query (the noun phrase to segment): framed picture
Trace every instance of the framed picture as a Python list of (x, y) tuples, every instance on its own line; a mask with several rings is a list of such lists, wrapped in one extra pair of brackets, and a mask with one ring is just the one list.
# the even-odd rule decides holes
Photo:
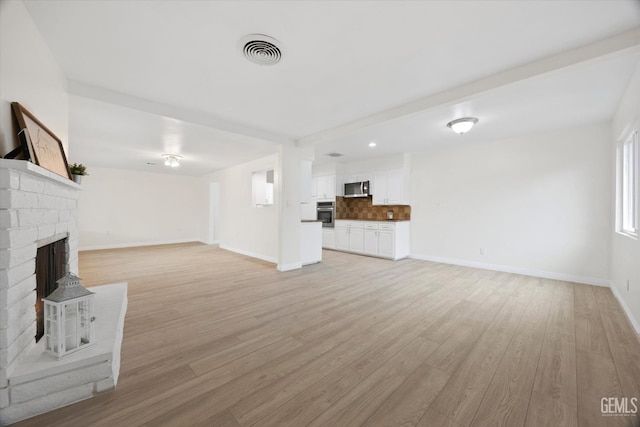
[(36, 164), (68, 179), (72, 179), (66, 157), (63, 148), (61, 140), (54, 135), (51, 131), (34, 116), (21, 105), (17, 102), (12, 102), (12, 108), (20, 129), (19, 139), (21, 144), (26, 144), (27, 149), (31, 157), (31, 161)]

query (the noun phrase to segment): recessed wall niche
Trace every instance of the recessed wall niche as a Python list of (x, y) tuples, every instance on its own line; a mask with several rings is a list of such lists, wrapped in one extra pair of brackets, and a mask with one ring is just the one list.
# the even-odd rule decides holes
[(252, 206), (260, 208), (265, 207), (272, 206), (274, 202), (274, 169), (267, 169), (269, 170), (256, 171), (252, 173)]

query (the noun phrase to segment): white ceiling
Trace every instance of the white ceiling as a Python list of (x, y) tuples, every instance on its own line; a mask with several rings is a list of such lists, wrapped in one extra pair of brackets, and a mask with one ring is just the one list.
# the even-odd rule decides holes
[[(144, 170), (174, 143), (186, 160), (178, 173), (198, 175), (275, 151), (273, 142), (297, 140), (302, 144), (315, 144), (319, 161), (326, 152), (337, 150), (348, 154), (345, 159), (403, 151), (418, 151), (461, 140), (443, 125), (460, 114), (474, 114), (481, 122), (465, 138), (465, 143), (609, 119), (639, 58), (640, 2), (634, 0), (506, 1), (282, 1), (91, 1), (25, 0), (26, 5), (71, 85), (70, 158), (90, 164)], [(279, 40), (284, 48), (284, 61), (273, 67), (257, 66), (243, 58), (237, 42), (249, 33), (265, 33)], [(362, 142), (379, 141), (376, 150), (362, 150)], [(599, 41), (633, 30), (609, 43)], [(124, 166), (122, 156), (132, 160)]]
[[(79, 161), (93, 166), (112, 167), (149, 172), (184, 174), (199, 176), (221, 169), (275, 153), (278, 146), (263, 140), (245, 136), (189, 122), (78, 96), (70, 95), (70, 122), (69, 131), (72, 142), (70, 149), (70, 162)], [(164, 167), (163, 153), (173, 154), (178, 153), (182, 154), (181, 167), (177, 168)]]
[[(549, 73), (493, 89), (484, 94), (401, 117), (331, 138), (316, 147), (316, 159), (320, 162), (332, 161), (326, 154), (334, 151), (345, 155), (338, 160), (344, 163), (355, 158), (365, 158), (401, 152), (412, 152), (433, 150), (445, 147), (473, 144), (530, 133), (597, 123), (609, 118), (614, 111), (640, 57), (637, 53), (621, 55)], [(469, 133), (462, 135), (452, 132), (446, 125), (451, 119), (465, 116), (477, 117), (480, 121)], [(373, 149), (368, 147), (368, 143), (374, 141), (377, 145)]]

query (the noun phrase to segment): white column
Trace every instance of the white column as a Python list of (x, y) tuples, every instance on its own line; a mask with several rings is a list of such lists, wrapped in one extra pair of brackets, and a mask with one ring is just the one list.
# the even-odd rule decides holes
[(301, 236), (301, 190), (300, 186), (302, 165), (302, 160), (313, 160), (313, 147), (300, 148), (293, 145), (283, 144), (279, 150), (276, 180), (276, 185), (280, 196), (277, 202), (278, 208), (278, 234), (279, 238), (277, 270), (282, 271), (297, 269), (302, 267), (300, 242)]

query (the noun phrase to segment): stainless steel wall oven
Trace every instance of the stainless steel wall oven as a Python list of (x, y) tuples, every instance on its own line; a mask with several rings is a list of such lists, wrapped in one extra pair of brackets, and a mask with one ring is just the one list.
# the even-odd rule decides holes
[(322, 227), (334, 227), (335, 215), (335, 202), (317, 202), (317, 219), (322, 221)]

